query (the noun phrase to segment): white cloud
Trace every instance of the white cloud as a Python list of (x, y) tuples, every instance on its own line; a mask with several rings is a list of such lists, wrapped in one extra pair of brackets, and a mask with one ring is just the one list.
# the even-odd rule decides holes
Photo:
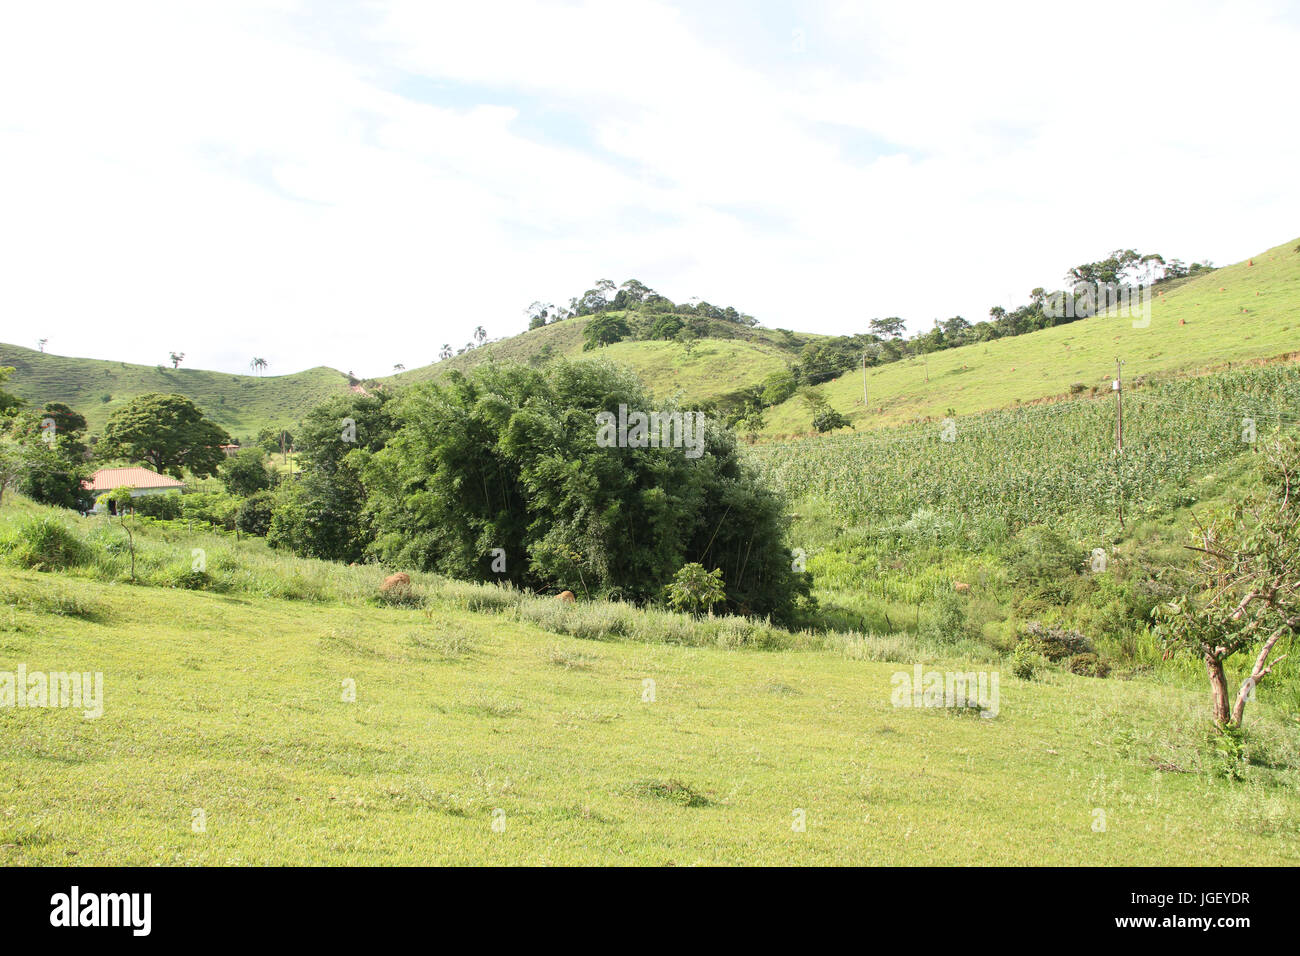
[[(639, 277), (670, 295), (737, 305), (770, 325), (829, 331), (859, 330), (872, 315), (902, 314), (915, 328), (956, 312), (978, 320), (991, 305), (1058, 279), (1067, 266), (1123, 245), (1228, 262), (1296, 234), (1298, 133), (1284, 113), (1297, 27), (1273, 6), (1081, 5), (1073, 10), (888, 4), (803, 7), (797, 24), (775, 11), (725, 32), (665, 5), (637, 0), (618, 4), (376, 4), (337, 21), (309, 5), (8, 5), (0, 17), (0, 340), (28, 343), (49, 335), (51, 351), (154, 362), (179, 348), (193, 365), (238, 370), (260, 354), (280, 373), (322, 363), (370, 374), (431, 361), (443, 341), (461, 345), (480, 322), (494, 335), (518, 332), (528, 301), (577, 294), (597, 277)], [(796, 28), (806, 48), (773, 56)], [(738, 37), (771, 37), (750, 49)]]

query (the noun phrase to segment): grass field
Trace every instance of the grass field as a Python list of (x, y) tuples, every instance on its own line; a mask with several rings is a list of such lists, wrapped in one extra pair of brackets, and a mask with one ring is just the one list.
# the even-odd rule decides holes
[[(969, 345), (870, 369), (866, 375), (868, 404), (864, 407), (862, 370), (852, 371), (821, 387), (829, 402), (860, 429), (910, 423), (919, 419), (968, 414), (1069, 394), (1072, 388), (1109, 390), (1117, 356), (1125, 361), (1124, 379), (1131, 383), (1154, 373), (1189, 372), (1300, 352), (1300, 240), (1292, 240), (1248, 260), (1187, 281), (1154, 298), (1149, 326), (1134, 329), (1131, 316), (1101, 315), (1024, 335)], [(809, 433), (811, 413), (797, 396), (768, 411), (764, 435), (769, 438)]]
[[(940, 651), (913, 640), (830, 634), (789, 635), (766, 650), (706, 643), (662, 643), (655, 633), (687, 639), (709, 624), (657, 611), (642, 639), (599, 637), (605, 608), (502, 594), (498, 588), (416, 576), (422, 606), (377, 607), (372, 598), (384, 571), (282, 557), (256, 543), (156, 526), (142, 532), (142, 578), (189, 559), (190, 546), (203, 546), (223, 593), (127, 583), (121, 547), (63, 573), (0, 566), (0, 670), (103, 672), (105, 713), (95, 720), (69, 709), (0, 709), (0, 859), (6, 864), (303, 864), (538, 863), (1211, 864), (1227, 859), (1284, 864), (1300, 863), (1300, 723), (1265, 698), (1248, 712), (1252, 757), (1242, 780), (1221, 778), (1205, 742), (1205, 695), (1198, 683), (1171, 675), (1099, 680), (1057, 672), (1020, 682), (991, 657)], [(894, 707), (892, 676), (920, 662), (927, 669), (1001, 671), (995, 717), (960, 709)], [(100, 546), (121, 531), (89, 519), (69, 524)], [(50, 512), (20, 503), (6, 506), (2, 528)]]
[(12, 366), (16, 370), (6, 387), (33, 405), (52, 401), (65, 402), (86, 417), (90, 432), (99, 434), (111, 413), (137, 395), (151, 392), (180, 393), (192, 399), (214, 421), (224, 427), (235, 439), (252, 439), (263, 427), (290, 426), (316, 405), (349, 387), (345, 374), (323, 367), (283, 376), (234, 375), (197, 369), (144, 366), (121, 362), (67, 357), (0, 343), (0, 366)]

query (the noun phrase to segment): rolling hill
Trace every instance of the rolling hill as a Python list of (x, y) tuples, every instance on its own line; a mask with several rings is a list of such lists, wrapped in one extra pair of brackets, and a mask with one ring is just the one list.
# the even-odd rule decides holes
[[(1096, 389), (1109, 389), (1117, 357), (1123, 359), (1126, 383), (1159, 373), (1190, 373), (1247, 361), (1272, 359), (1300, 354), (1300, 240), (1292, 240), (1243, 262), (1170, 286), (1153, 299), (1149, 326), (1134, 329), (1131, 317), (1106, 314), (1023, 335), (946, 350), (868, 370), (866, 381), (869, 405), (863, 406), (863, 373), (856, 369), (820, 387), (830, 404), (859, 428), (904, 424), (928, 417), (971, 414)], [(810, 432), (810, 413), (798, 395), (767, 412), (766, 438)]]
[(346, 374), (333, 369), (320, 367), (288, 375), (259, 377), (187, 368), (174, 369), (103, 360), (60, 356), (0, 343), (0, 366), (12, 366), (16, 370), (6, 387), (30, 403), (64, 402), (86, 416), (91, 433), (100, 432), (112, 412), (136, 395), (152, 392), (185, 394), (237, 439), (252, 438), (263, 427), (294, 424), (305, 412), (333, 394), (346, 390), (349, 384)]
[[(1105, 314), (1029, 334), (969, 345), (870, 369), (866, 377), (869, 405), (863, 407), (863, 375), (857, 369), (819, 387), (829, 402), (859, 428), (906, 424), (927, 418), (971, 414), (1108, 388), (1116, 357), (1123, 358), (1125, 381), (1140, 384), (1144, 377), (1192, 373), (1242, 362), (1269, 360), (1300, 353), (1300, 240), (1292, 240), (1245, 261), (1198, 277), (1161, 286), (1147, 327), (1134, 328), (1131, 318)], [(178, 392), (189, 396), (239, 439), (270, 425), (292, 426), (314, 405), (349, 386), (346, 374), (324, 366), (289, 375), (260, 377), (58, 356), (0, 343), (0, 365), (15, 366), (10, 388), (29, 402), (63, 401), (85, 414), (93, 431), (100, 430), (111, 412), (133, 396), (150, 391)], [(398, 388), (491, 361), (514, 361), (539, 366), (555, 358), (603, 357), (630, 367), (658, 395), (678, 393), (685, 401), (726, 402), (771, 374), (797, 362), (802, 345), (825, 336), (713, 322), (709, 334), (689, 351), (676, 341), (625, 341), (593, 351), (583, 351), (586, 318), (575, 318), (492, 342), (442, 361), (372, 381), (380, 387)], [(798, 396), (767, 410), (764, 439), (808, 434), (811, 414)]]
[(486, 361), (513, 361), (537, 365), (554, 358), (604, 358), (629, 367), (660, 396), (679, 392), (686, 401), (726, 401), (729, 396), (761, 382), (766, 376), (796, 361), (803, 344), (825, 337), (802, 332), (791, 337), (777, 330), (747, 327), (721, 321), (710, 321), (710, 335), (697, 343), (689, 355), (683, 345), (674, 341), (625, 341), (585, 353), (583, 333), (590, 319), (574, 318), (490, 343), (437, 363), (387, 377), (379, 381), (397, 386), (437, 378), (452, 370), (465, 371)]

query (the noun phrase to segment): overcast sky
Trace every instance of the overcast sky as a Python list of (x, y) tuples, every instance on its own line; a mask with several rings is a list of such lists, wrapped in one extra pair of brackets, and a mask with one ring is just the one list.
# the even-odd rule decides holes
[(461, 347), (481, 323), (493, 338), (521, 332), (532, 299), (565, 302), (600, 278), (641, 280), (676, 300), (699, 297), (751, 313), (767, 326), (829, 332), (863, 331), (871, 316), (903, 315), (913, 330), (958, 313), (973, 321), (1119, 246), (1227, 264), (1300, 235), (1300, 129), (1294, 107), (1300, 16), (1291, 4), (1114, 3), (1044, 4), (564, 2), (126, 3), (7, 3), (0, 7), (0, 340), (30, 346), (48, 336), (50, 351), (155, 364), (177, 349), (191, 366), (239, 371), (258, 355), (278, 374), (323, 364), (369, 376), (430, 363), (444, 342)]

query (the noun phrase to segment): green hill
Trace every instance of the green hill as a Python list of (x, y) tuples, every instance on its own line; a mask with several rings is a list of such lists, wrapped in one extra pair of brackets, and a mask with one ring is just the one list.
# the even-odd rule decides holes
[(584, 351), (584, 331), (590, 319), (576, 317), (466, 351), (447, 360), (380, 379), (385, 384), (399, 385), (437, 378), (452, 370), (465, 371), (486, 361), (512, 361), (538, 365), (554, 358), (605, 358), (631, 368), (656, 394), (667, 395), (680, 391), (686, 401), (726, 401), (732, 396), (793, 363), (804, 344), (825, 336), (803, 333), (792, 335), (776, 330), (742, 326), (718, 320), (710, 321), (708, 336), (698, 341), (689, 353), (679, 341), (629, 340), (591, 351)]
[[(829, 402), (859, 428), (909, 423), (928, 417), (970, 414), (1070, 394), (1109, 389), (1117, 357), (1123, 359), (1126, 382), (1156, 373), (1195, 372), (1247, 361), (1293, 356), (1300, 350), (1300, 240), (1292, 240), (1245, 261), (1189, 280), (1157, 287), (1148, 327), (1134, 329), (1131, 317), (1106, 314), (1019, 336), (973, 344), (874, 368), (867, 372), (868, 407), (863, 406), (863, 374), (858, 369), (820, 387)], [(805, 403), (797, 396), (767, 412), (767, 437), (809, 433), (811, 416)]]
[(194, 400), (208, 415), (238, 439), (252, 438), (264, 426), (291, 425), (313, 406), (348, 387), (347, 375), (333, 369), (320, 367), (289, 375), (258, 377), (187, 368), (176, 369), (56, 355), (7, 344), (0, 344), (0, 366), (12, 366), (16, 370), (6, 387), (30, 403), (64, 402), (86, 416), (91, 432), (101, 431), (111, 413), (133, 397), (150, 392), (180, 393)]
[[(870, 369), (866, 377), (869, 405), (864, 408), (862, 371), (853, 371), (819, 387), (830, 403), (860, 428), (904, 424), (949, 414), (963, 415), (1108, 388), (1117, 355), (1125, 360), (1125, 380), (1136, 383), (1153, 374), (1188, 373), (1236, 363), (1277, 358), (1300, 351), (1300, 243), (1291, 240), (1242, 263), (1159, 287), (1149, 326), (1136, 329), (1128, 316), (1104, 315), (1028, 334), (964, 346)], [(178, 392), (190, 397), (237, 438), (248, 438), (267, 425), (293, 425), (311, 406), (348, 387), (347, 375), (325, 366), (290, 375), (261, 377), (64, 357), (0, 343), (0, 364), (16, 367), (10, 388), (29, 402), (63, 401), (85, 414), (93, 431), (101, 429), (111, 412), (133, 396), (150, 391)], [(574, 318), (493, 342), (432, 364), (375, 380), (380, 387), (398, 387), (495, 360), (541, 365), (556, 358), (601, 357), (629, 366), (658, 394), (726, 404), (773, 373), (797, 363), (802, 346), (826, 336), (752, 327), (711, 320), (707, 334), (689, 350), (677, 341), (635, 340), (585, 352), (583, 334), (589, 319)], [(810, 412), (798, 396), (767, 411), (766, 438), (800, 435), (810, 432)]]

